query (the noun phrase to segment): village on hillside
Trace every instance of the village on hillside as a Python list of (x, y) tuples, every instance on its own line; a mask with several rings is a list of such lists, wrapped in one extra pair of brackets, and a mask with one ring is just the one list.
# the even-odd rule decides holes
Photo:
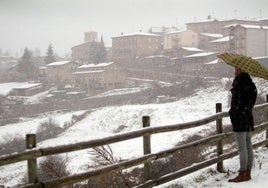
[[(102, 102), (91, 98), (97, 95), (111, 90), (140, 87), (149, 84), (156, 87), (155, 81), (170, 83), (177, 83), (189, 79), (210, 78), (218, 78), (232, 76), (230, 67), (219, 61), (217, 55), (224, 52), (232, 52), (251, 56), (268, 67), (268, 19), (250, 20), (235, 19), (227, 20), (221, 20), (208, 17), (207, 20), (197, 22), (187, 23), (184, 29), (173, 27), (150, 27), (147, 32), (141, 31), (134, 33), (123, 33), (119, 36), (112, 37), (112, 47), (106, 47), (102, 37), (95, 31), (84, 32), (84, 41), (70, 48), (72, 52), (71, 58), (63, 58), (56, 56), (53, 50), (53, 44), (49, 45), (46, 56), (42, 57), (26, 48), (21, 58), (10, 57), (0, 52), (0, 85), (14, 84), (12, 88), (5, 93), (1, 92), (1, 102), (0, 116), (2, 120), (18, 115), (25, 115), (46, 110), (68, 109), (72, 108), (81, 109), (100, 106)], [(40, 94), (45, 95), (42, 106), (27, 104), (27, 97)], [(104, 105), (114, 103), (120, 103), (130, 102), (127, 98), (120, 97), (112, 100), (108, 99)], [(13, 83), (25, 83), (17, 85)]]
[[(236, 173), (239, 165), (237, 154), (235, 141), (228, 112), (231, 101), (231, 89), (234, 77), (233, 68), (219, 59), (218, 55), (227, 52), (241, 54), (251, 57), (268, 68), (268, 19), (235, 19), (221, 20), (208, 16), (205, 20), (186, 23), (185, 28), (171, 27), (148, 27), (147, 31), (139, 31), (111, 37), (111, 46), (107, 46), (100, 32), (91, 30), (80, 34), (85, 39), (70, 48), (71, 56), (60, 57), (54, 49), (54, 43), (49, 43), (44, 57), (37, 49), (24, 48), (20, 56), (14, 57), (0, 48), (0, 154), (1, 158), (0, 173), (0, 187), (32, 186), (85, 188), (90, 187), (166, 187), (237, 187), (237, 183), (229, 183), (228, 179)], [(252, 168), (252, 179), (239, 185), (262, 186), (267, 174), (268, 166), (266, 162), (268, 132), (266, 123), (267, 115), (265, 111), (268, 90), (267, 81), (253, 76), (253, 80), (259, 90), (253, 113), (256, 133), (253, 137), (254, 151), (254, 168)]]

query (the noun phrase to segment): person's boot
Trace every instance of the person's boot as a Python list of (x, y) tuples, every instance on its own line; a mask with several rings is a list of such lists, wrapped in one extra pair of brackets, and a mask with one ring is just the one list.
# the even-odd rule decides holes
[(249, 181), (251, 178), (251, 170), (250, 169), (246, 171), (246, 175)]
[(228, 182), (239, 182), (248, 181), (249, 179), (247, 175), (247, 171), (239, 171), (239, 172), (238, 176), (232, 179), (229, 179)]

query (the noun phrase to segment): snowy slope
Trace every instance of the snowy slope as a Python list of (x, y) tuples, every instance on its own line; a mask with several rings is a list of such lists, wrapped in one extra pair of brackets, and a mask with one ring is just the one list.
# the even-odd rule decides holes
[(160, 186), (156, 186), (157, 188), (161, 188), (170, 186), (179, 185), (184, 188), (242, 188), (264, 188), (268, 187), (268, 181), (267, 183), (268, 175), (268, 150), (266, 147), (255, 150), (254, 157), (254, 165), (252, 169), (252, 173), (251, 174), (252, 178), (250, 181), (237, 183), (228, 183), (228, 179), (234, 178), (238, 174), (237, 171), (239, 168), (239, 161), (238, 156), (231, 159), (225, 160), (224, 163), (225, 170), (230, 172), (229, 175), (226, 173), (218, 173), (215, 169), (215, 164), (209, 167), (188, 175), (168, 183), (164, 184)]
[[(117, 106), (103, 108), (92, 113), (82, 121), (76, 124), (61, 135), (59, 137), (45, 141), (39, 144), (40, 147), (45, 147), (55, 145), (56, 142), (58, 145), (83, 141), (114, 135), (114, 131), (124, 124), (125, 128), (121, 132), (131, 131), (139, 129), (142, 127), (142, 116), (148, 115), (151, 119), (151, 126), (169, 125), (172, 124), (193, 121), (206, 117), (215, 113), (215, 104), (218, 102), (223, 102), (224, 108), (227, 108), (227, 104), (228, 92), (213, 87), (208, 89), (200, 91), (195, 95), (190, 98), (188, 98), (172, 103), (140, 105), (130, 105), (117, 107)], [(186, 136), (193, 134), (204, 128), (196, 128), (190, 131), (188, 130), (177, 132), (165, 133), (154, 135), (152, 137), (152, 152), (155, 152), (172, 147)], [(137, 138), (129, 141), (117, 143), (112, 145), (115, 156), (123, 158), (127, 158), (142, 154), (142, 145), (141, 138)], [(213, 122), (211, 126), (206, 127), (209, 129), (214, 129)]]
[(85, 111), (75, 111), (77, 112), (61, 113), (55, 113), (55, 112), (42, 115), (36, 118), (24, 118), (23, 121), (17, 123), (4, 125), (5, 126), (0, 126), (0, 142), (5, 144), (6, 140), (4, 139), (7, 135), (10, 137), (22, 137), (24, 138), (26, 134), (34, 133), (35, 134), (41, 123), (45, 121), (49, 118), (53, 118), (54, 121), (61, 127), (63, 127), (65, 122), (69, 122), (71, 119), (73, 115), (80, 115)]
[[(51, 139), (38, 143), (38, 147), (43, 147), (61, 145), (89, 140), (113, 135), (120, 129), (120, 133), (140, 129), (142, 126), (142, 116), (147, 115), (151, 117), (151, 126), (169, 125), (172, 124), (193, 121), (206, 117), (215, 113), (215, 104), (219, 102), (223, 103), (223, 111), (228, 110), (228, 91), (224, 90), (224, 83), (219, 86), (213, 86), (207, 89), (201, 90), (194, 95), (175, 102), (162, 104), (132, 105), (106, 107), (98, 109), (90, 114), (83, 120), (75, 124), (56, 138)], [(190, 134), (202, 134), (205, 129), (215, 129), (215, 123), (213, 123), (201, 128), (195, 128), (185, 131), (179, 131), (168, 133), (157, 134), (152, 136), (152, 152), (155, 152), (172, 147)], [(113, 144), (111, 146), (116, 157), (121, 158), (131, 158), (137, 156), (142, 155), (142, 140), (139, 138)], [(20, 182), (24, 175), (25, 168), (25, 161), (14, 165), (0, 167), (0, 184), (12, 186)], [(8, 134), (14, 135), (19, 134), (33, 133), (37, 130), (38, 122), (42, 121), (44, 117), (40, 117), (30, 120), (25, 120), (25, 124), (10, 124), (0, 130), (0, 140), (3, 135)], [(69, 169), (76, 173), (86, 170), (87, 165), (91, 162), (87, 149), (82, 151), (69, 153), (67, 156), (70, 161)], [(49, 117), (57, 119), (62, 124), (67, 121), (71, 117), (72, 113), (66, 114), (54, 114)], [(187, 177), (189, 181), (193, 175), (197, 173), (193, 173), (185, 178), (186, 185), (193, 186), (187, 182)], [(224, 123), (229, 123), (229, 119), (224, 119)], [(236, 162), (231, 162), (230, 169)], [(82, 113), (80, 112), (72, 112), (75, 113)], [(267, 152), (263, 154), (268, 154)]]

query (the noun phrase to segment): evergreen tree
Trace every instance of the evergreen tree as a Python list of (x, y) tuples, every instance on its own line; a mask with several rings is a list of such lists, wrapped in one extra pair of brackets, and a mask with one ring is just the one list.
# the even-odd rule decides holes
[(90, 44), (90, 46), (89, 59), (90, 63), (98, 64), (99, 63), (98, 52), (98, 43), (94, 41)]
[(31, 78), (37, 74), (38, 72), (37, 68), (34, 65), (33, 60), (32, 62), (32, 57), (31, 52), (27, 49), (29, 48), (25, 48), (24, 51), (24, 53), (22, 57), (21, 58), (21, 59), (18, 64), (17, 71), (22, 74), (26, 76), (27, 78)]
[(55, 58), (53, 48), (51, 44), (50, 42), (50, 44), (47, 51), (45, 58), (45, 63), (48, 64), (54, 62), (55, 62)]
[(101, 38), (101, 42), (92, 42), (90, 46), (89, 58), (90, 62), (96, 64), (107, 61), (107, 55), (103, 40), (102, 36)]
[(23, 73), (27, 73), (29, 71), (29, 67), (31, 64), (31, 55), (27, 47), (24, 50), (23, 57), (22, 55), (21, 59), (18, 64), (18, 72)]
[(103, 36), (101, 36), (101, 40), (99, 54), (100, 59), (102, 62), (106, 62), (107, 60), (107, 54), (105, 46), (103, 40)]

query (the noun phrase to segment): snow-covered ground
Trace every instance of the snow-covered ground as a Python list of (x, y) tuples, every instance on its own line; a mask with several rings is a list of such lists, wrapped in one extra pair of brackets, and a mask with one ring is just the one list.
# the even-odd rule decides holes
[[(119, 129), (121, 133), (140, 129), (142, 126), (142, 116), (150, 116), (151, 120), (151, 126), (159, 126), (192, 121), (200, 119), (211, 115), (215, 113), (215, 104), (220, 102), (223, 106), (223, 111), (228, 110), (228, 98), (229, 92), (224, 89), (226, 80), (222, 80), (224, 81), (219, 85), (198, 91), (193, 95), (175, 102), (160, 104), (132, 105), (104, 107), (96, 110), (89, 114), (82, 121), (78, 122), (61, 134), (55, 138), (46, 140), (38, 143), (37, 147), (44, 147), (60, 145), (90, 140), (100, 138), (117, 134)], [(156, 152), (170, 148), (190, 135), (197, 134), (203, 134), (208, 130), (215, 130), (215, 123), (211, 123), (205, 126), (188, 130), (157, 134), (152, 136), (152, 152)], [(20, 135), (24, 136), (27, 133), (35, 133), (40, 123), (45, 120), (47, 115), (30, 119), (26, 119), (19, 123), (6, 125), (0, 128), (0, 142), (5, 142), (2, 138), (6, 135), (13, 136)], [(224, 174), (217, 174), (213, 176), (205, 175), (207, 180), (201, 183), (193, 184), (193, 177), (203, 174), (207, 169), (200, 171), (179, 179), (177, 184), (181, 184), (185, 187), (222, 187), (237, 187), (237, 185), (228, 184)], [(12, 186), (18, 184), (24, 176), (26, 169), (26, 162), (21, 162), (11, 165), (0, 167), (0, 185), (5, 185)], [(116, 157), (126, 159), (142, 155), (142, 138), (137, 138), (126, 141), (117, 143), (111, 145), (113, 152)], [(93, 163), (87, 150), (83, 150), (76, 152), (68, 153), (67, 156), (70, 162), (69, 169), (74, 173), (78, 173), (87, 170), (88, 164)], [(258, 171), (256, 167), (253, 172), (253, 179), (251, 183), (255, 182), (257, 187), (264, 184), (265, 177), (259, 176), (268, 172), (268, 167), (265, 163), (268, 153), (265, 149), (259, 151), (259, 155), (264, 157), (262, 170)], [(79, 115), (84, 112), (79, 111), (65, 114), (50, 114), (49, 117), (54, 119), (62, 125), (70, 120), (73, 114)], [(226, 161), (226, 168), (235, 171), (238, 167), (238, 159), (234, 158)], [(229, 124), (229, 119), (225, 118), (223, 121), (224, 124)], [(166, 187), (164, 185), (159, 187)]]
[(268, 180), (268, 148), (264, 147), (255, 150), (254, 157), (254, 165), (252, 169), (252, 174), (251, 172), (252, 179), (248, 181), (244, 182), (236, 183), (228, 183), (228, 179), (234, 178), (238, 174), (237, 171), (239, 168), (239, 160), (238, 156), (224, 161), (224, 167), (227, 173), (229, 169), (229, 175), (226, 173), (220, 173), (216, 171), (216, 164), (209, 167), (196, 172), (190, 174), (176, 180), (167, 183), (156, 187), (158, 188), (162, 188), (174, 185), (181, 185), (177, 187), (190, 188), (266, 188), (268, 185), (267, 178)]
[(17, 123), (4, 125), (5, 126), (0, 126), (0, 143), (4, 143), (8, 140), (5, 140), (6, 136), (11, 137), (9, 138), (16, 137), (25, 137), (26, 134), (36, 133), (41, 123), (48, 120), (50, 118), (52, 118), (59, 127), (63, 127), (65, 122), (70, 122), (72, 118), (73, 115), (80, 115), (85, 111), (76, 111), (74, 112), (64, 113), (60, 113), (52, 112), (54, 113), (49, 113), (39, 116), (36, 118), (23, 118), (22, 121)]
[(97, 98), (110, 96), (121, 95), (133, 93), (137, 93), (142, 91), (146, 89), (147, 88), (143, 88), (138, 87), (134, 88), (129, 88), (117, 89), (108, 91), (89, 98)]
[(9, 94), (9, 92), (13, 91), (12, 90), (12, 89), (17, 88), (26, 88), (35, 86), (40, 84), (41, 83), (37, 83), (21, 82), (11, 82), (7, 83), (0, 83), (0, 89), (1, 87), (0, 94), (0, 95), (4, 95), (5, 96)]

